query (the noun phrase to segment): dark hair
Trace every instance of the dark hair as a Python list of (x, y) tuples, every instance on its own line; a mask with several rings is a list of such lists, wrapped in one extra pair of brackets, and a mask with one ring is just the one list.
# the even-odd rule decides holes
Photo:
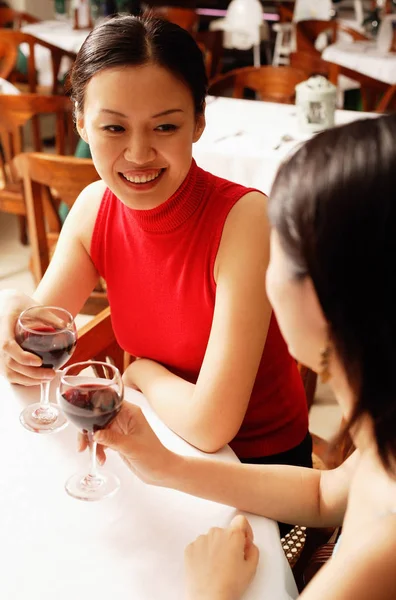
[(339, 356), (356, 399), (355, 409), (349, 422), (348, 428), (365, 412), (372, 417), (379, 454), (385, 467), (390, 473), (396, 462), (396, 115), (358, 121), (323, 132), (305, 144), (279, 170), (272, 189), (269, 207), (270, 220), (279, 235), (282, 246), (290, 262), (293, 275), (298, 278), (309, 276), (312, 280), (329, 327), (329, 335)]
[(177, 25), (165, 20), (157, 18), (126, 15), (112, 18), (95, 27), (86, 39), (78, 54), (71, 73), (71, 91), (72, 99), (77, 105), (78, 110), (83, 110), (85, 89), (92, 77), (105, 69), (154, 63), (167, 69), (186, 83), (192, 93), (196, 114), (203, 111), (207, 87), (207, 79), (203, 56), (201, 51), (192, 37), (188, 32)]

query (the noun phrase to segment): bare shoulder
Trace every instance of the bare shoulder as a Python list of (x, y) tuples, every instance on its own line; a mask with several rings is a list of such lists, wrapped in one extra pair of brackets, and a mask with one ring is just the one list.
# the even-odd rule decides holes
[(248, 223), (253, 221), (256, 219), (261, 219), (264, 224), (268, 222), (267, 211), (267, 204), (268, 200), (267, 196), (259, 192), (253, 191), (254, 192), (249, 192), (240, 198), (233, 207), (230, 212), (227, 219), (227, 223), (231, 223), (235, 221), (241, 221)]
[(92, 183), (82, 190), (73, 205), (68, 215), (63, 228), (66, 234), (72, 234), (80, 239), (87, 250), (89, 248), (99, 208), (107, 185), (101, 180)]
[(375, 522), (356, 531), (354, 547), (348, 544), (348, 552), (343, 552), (341, 544), (339, 555), (335, 560), (339, 561), (339, 566), (345, 568), (348, 561), (351, 567), (348, 576), (349, 585), (353, 591), (354, 580), (359, 582), (356, 589), (358, 600), (373, 598), (377, 600), (390, 600), (396, 598), (396, 515), (389, 514), (388, 516), (379, 516)]
[(225, 223), (222, 240), (222, 245), (246, 243), (248, 245), (255, 245), (259, 241), (264, 242), (265, 246), (269, 241), (269, 225), (267, 213), (267, 203), (268, 199), (264, 194), (257, 192), (249, 192), (240, 198), (230, 211)]
[(373, 523), (364, 527), (363, 525), (354, 532), (354, 541), (343, 548), (342, 542), (337, 553), (319, 572), (301, 595), (301, 600), (335, 600), (349, 600), (353, 598), (360, 600), (394, 600), (396, 596), (396, 527), (396, 515), (391, 515), (387, 517), (380, 517)]
[(94, 212), (96, 213), (98, 209), (104, 193), (106, 189), (106, 184), (101, 180), (92, 183), (85, 187), (81, 192), (74, 203), (70, 213), (72, 216), (76, 213), (85, 213), (86, 210), (90, 213)]
[(215, 278), (218, 283), (219, 273), (233, 273), (238, 272), (244, 280), (250, 276), (255, 279), (260, 276), (264, 288), (265, 274), (269, 259), (269, 247), (270, 229), (267, 214), (267, 196), (258, 192), (248, 192), (232, 208), (225, 222), (215, 266)]

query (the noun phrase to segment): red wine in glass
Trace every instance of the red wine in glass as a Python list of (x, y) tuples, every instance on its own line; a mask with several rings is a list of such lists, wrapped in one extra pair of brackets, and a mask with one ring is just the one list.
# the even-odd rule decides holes
[(72, 354), (76, 345), (76, 337), (75, 332), (58, 328), (51, 326), (37, 326), (33, 325), (31, 330), (21, 330), (17, 333), (16, 338), (17, 343), (26, 351), (30, 352), (40, 357), (43, 360), (42, 367), (47, 368), (59, 369), (68, 361)]
[(122, 399), (116, 390), (98, 385), (83, 384), (76, 389), (69, 388), (62, 394), (58, 398), (59, 404), (66, 416), (78, 429), (84, 433), (93, 433), (104, 428), (111, 423), (118, 413), (121, 407)]
[[(34, 306), (22, 312), (17, 321), (15, 331), (15, 339), (22, 349), (42, 358), (42, 368), (59, 369), (68, 361), (74, 350), (77, 339), (77, 333), (72, 315), (64, 309), (50, 306)], [(20, 420), (24, 427), (36, 433), (51, 433), (63, 429), (67, 424), (67, 420), (57, 405), (49, 402), (49, 381), (42, 381), (40, 402), (29, 406), (21, 413)]]
[(95, 431), (105, 428), (114, 420), (121, 408), (123, 397), (123, 384), (120, 372), (116, 367), (107, 363), (96, 361), (88, 361), (71, 365), (63, 370), (57, 394), (59, 405), (66, 416), (79, 430), (87, 435), (90, 448), (90, 467), (88, 473), (78, 473), (70, 477), (66, 483), (65, 487), (68, 494), (75, 498), (88, 501), (99, 500), (115, 493), (119, 487), (119, 480), (114, 474), (97, 469), (96, 458), (96, 443), (93, 438)]

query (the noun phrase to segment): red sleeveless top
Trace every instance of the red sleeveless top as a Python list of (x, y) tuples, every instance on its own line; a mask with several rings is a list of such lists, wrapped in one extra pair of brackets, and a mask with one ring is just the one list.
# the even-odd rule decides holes
[[(120, 346), (132, 355), (149, 358), (162, 364), (171, 371), (192, 383), (196, 382), (204, 358), (213, 319), (216, 291), (214, 276), (214, 265), (225, 221), (231, 209), (238, 200), (251, 190), (203, 171), (193, 161), (187, 177), (174, 195), (161, 205), (150, 210), (137, 210), (126, 207), (108, 188), (104, 194), (95, 224), (91, 247), (91, 257), (99, 273), (106, 280), (114, 333)], [(291, 449), (302, 441), (308, 430), (308, 412), (303, 385), (294, 360), (289, 354), (275, 319), (272, 315), (265, 346), (246, 415), (240, 430), (230, 445), (239, 457), (247, 458), (271, 455)]]

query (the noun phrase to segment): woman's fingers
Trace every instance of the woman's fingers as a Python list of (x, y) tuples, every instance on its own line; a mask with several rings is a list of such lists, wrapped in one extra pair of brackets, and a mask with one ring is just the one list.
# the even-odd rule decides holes
[(35, 367), (23, 365), (11, 359), (7, 361), (6, 368), (6, 373), (8, 373), (9, 377), (16, 377), (23, 376), (33, 380), (33, 384), (37, 384), (44, 380), (52, 380), (56, 374), (54, 370), (49, 368)]
[(229, 526), (230, 530), (238, 531), (242, 532), (245, 536), (245, 545), (244, 547), (245, 559), (247, 559), (247, 556), (250, 550), (253, 545), (254, 534), (251, 526), (249, 522), (245, 516), (241, 515), (236, 515), (232, 520)]
[[(89, 447), (89, 443), (87, 434), (79, 432), (78, 437), (77, 446), (78, 452), (83, 452)], [(98, 444), (96, 450), (96, 456), (99, 464), (103, 465), (106, 460), (106, 456), (104, 448), (102, 445)]]
[(26, 351), (22, 349), (20, 345), (13, 339), (5, 339), (1, 345), (1, 351), (5, 356), (5, 360), (11, 359), (22, 365), (40, 367), (42, 363), (42, 359), (34, 354)]
[(249, 539), (253, 540), (254, 538), (252, 527), (246, 517), (242, 515), (236, 515), (232, 520), (229, 526), (230, 529), (233, 529), (242, 530)]

